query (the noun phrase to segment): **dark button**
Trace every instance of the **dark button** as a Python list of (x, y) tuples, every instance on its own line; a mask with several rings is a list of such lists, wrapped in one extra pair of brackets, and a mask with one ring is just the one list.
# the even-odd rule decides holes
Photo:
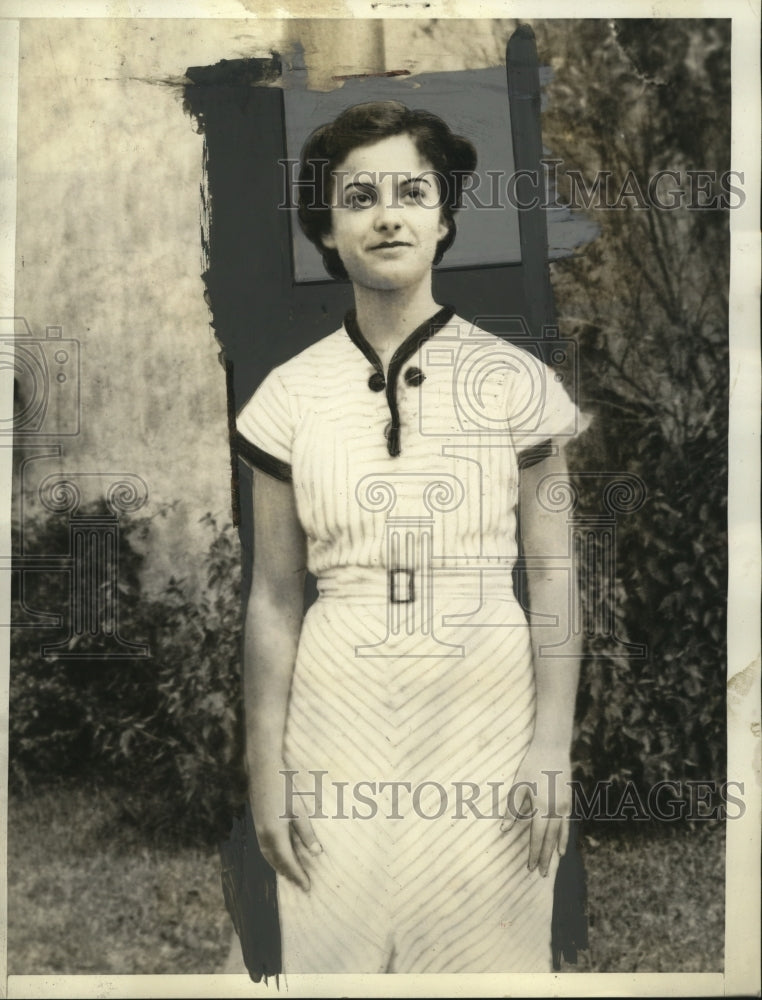
[(368, 381), (368, 385), (371, 390), (375, 392), (380, 392), (384, 390), (386, 385), (384, 376), (379, 371), (374, 371), (371, 375)]
[(424, 380), (426, 376), (424, 374), (418, 367), (411, 367), (406, 370), (404, 377), (407, 384), (414, 387), (419, 386)]

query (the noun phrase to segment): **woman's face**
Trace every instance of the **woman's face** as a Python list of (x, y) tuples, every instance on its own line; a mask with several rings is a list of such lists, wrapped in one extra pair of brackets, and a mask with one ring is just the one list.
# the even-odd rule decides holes
[(403, 133), (355, 148), (334, 171), (334, 196), (331, 211), (331, 231), (322, 238), (325, 246), (337, 251), (352, 282), (365, 287), (382, 290), (400, 289), (419, 283), (429, 275), (438, 242), (449, 232), (439, 204), (440, 192), (435, 173), (430, 163), (422, 158), (410, 136)]

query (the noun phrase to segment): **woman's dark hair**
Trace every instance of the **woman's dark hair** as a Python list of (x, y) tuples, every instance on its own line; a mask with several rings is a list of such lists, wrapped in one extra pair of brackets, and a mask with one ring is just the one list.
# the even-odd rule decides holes
[(449, 232), (438, 244), (433, 264), (438, 263), (455, 238), (454, 212), (460, 207), (464, 179), (474, 172), (476, 165), (476, 153), (472, 144), (462, 136), (453, 134), (445, 122), (435, 114), (424, 110), (412, 109), (397, 101), (378, 101), (351, 106), (341, 113), (335, 120), (316, 129), (308, 138), (301, 152), (299, 181), (298, 216), (301, 227), (307, 237), (321, 252), (326, 269), (333, 278), (346, 279), (348, 275), (337, 251), (323, 246), (322, 237), (330, 231), (333, 188), (332, 172), (353, 149), (401, 134), (409, 134), (421, 156), (431, 164), (440, 185), (440, 205)]

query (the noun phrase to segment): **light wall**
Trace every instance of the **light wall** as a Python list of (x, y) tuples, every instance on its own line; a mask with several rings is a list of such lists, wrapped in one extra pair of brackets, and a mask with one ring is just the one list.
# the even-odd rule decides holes
[[(31, 19), (22, 22), (20, 52), (16, 314), (27, 321), (34, 341), (46, 340), (46, 326), (61, 327), (62, 339), (79, 342), (79, 432), (75, 435), (46, 434), (21, 438), (17, 458), (27, 460), (15, 486), (27, 516), (39, 508), (38, 486), (50, 475), (76, 476), (86, 502), (103, 494), (111, 481), (126, 474), (144, 481), (149, 496), (141, 512), (152, 519), (145, 578), (149, 588), (161, 590), (171, 575), (199, 583), (200, 558), (211, 537), (198, 521), (208, 511), (222, 524), (231, 518), (224, 376), (203, 295), (200, 237), (200, 191), (203, 141), (182, 106), (183, 73), (190, 66), (211, 65), (219, 60), (304, 52), (313, 88), (337, 87), (336, 75), (404, 68), (416, 72), (494, 65), (502, 59), (502, 43), (513, 24), (471, 21), (465, 37), (462, 22), (381, 22), (138, 20)], [(61, 406), (58, 432), (71, 423), (72, 396), (63, 398), (51, 381), (51, 407)], [(51, 347), (40, 347), (50, 365)]]

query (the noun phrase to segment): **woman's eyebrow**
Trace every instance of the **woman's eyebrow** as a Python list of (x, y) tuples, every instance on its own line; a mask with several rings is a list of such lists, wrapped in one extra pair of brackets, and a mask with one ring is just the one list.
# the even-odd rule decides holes
[[(424, 183), (431, 187), (431, 181), (428, 176), (424, 175), (414, 176), (408, 176), (406, 172), (402, 171), (383, 171), (380, 176), (379, 180), (386, 176), (401, 176), (401, 185), (417, 183)], [(375, 188), (376, 184), (373, 180), (351, 180), (344, 184), (344, 191), (354, 187), (362, 189)]]
[(345, 191), (353, 187), (361, 189), (374, 189), (374, 184), (370, 181), (350, 181), (343, 186)]

